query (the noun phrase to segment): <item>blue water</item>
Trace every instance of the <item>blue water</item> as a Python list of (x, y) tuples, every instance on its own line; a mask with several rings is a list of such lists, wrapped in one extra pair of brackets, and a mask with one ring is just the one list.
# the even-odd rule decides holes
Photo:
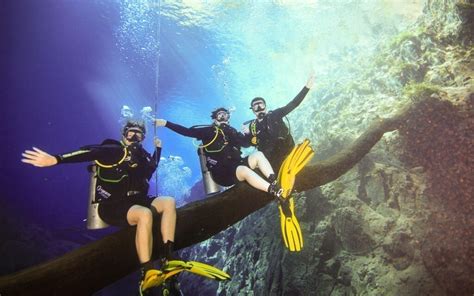
[[(337, 79), (342, 83), (351, 79), (350, 60), (366, 55), (375, 49), (378, 42), (396, 33), (402, 27), (401, 16), (391, 13), (394, 7), (385, 7), (377, 1), (285, 1), (212, 1), (208, 2), (184, 1), (180, 4), (151, 1), (91, 1), (0, 1), (1, 59), (1, 83), (0, 94), (4, 106), (1, 117), (3, 141), (0, 178), (3, 190), (0, 205), (5, 215), (23, 224), (33, 223), (52, 230), (83, 228), (88, 194), (88, 176), (84, 164), (73, 164), (41, 169), (20, 163), (21, 152), (34, 146), (53, 154), (71, 151), (85, 145), (120, 136), (120, 109), (127, 104), (137, 113), (144, 106), (156, 107), (157, 116), (187, 126), (210, 123), (209, 113), (218, 106), (234, 107), (231, 122), (236, 128), (253, 116), (247, 106), (254, 96), (265, 96), (271, 109), (282, 106), (296, 95), (305, 83), (312, 68), (317, 76), (315, 89), (307, 96), (308, 103), (317, 104), (318, 96), (330, 87), (329, 81)], [(191, 139), (177, 135), (166, 129), (158, 129), (157, 134), (163, 141), (163, 164), (157, 187), (152, 183), (151, 193), (172, 194), (180, 200), (200, 177), (199, 164)], [(150, 125), (145, 147), (152, 149), (153, 129)], [(171, 163), (170, 155), (182, 157), (178, 163)]]

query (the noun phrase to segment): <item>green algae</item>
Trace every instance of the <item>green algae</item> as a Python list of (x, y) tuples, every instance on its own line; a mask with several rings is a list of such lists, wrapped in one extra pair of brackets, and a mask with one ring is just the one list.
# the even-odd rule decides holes
[(406, 86), (403, 90), (403, 92), (404, 96), (405, 96), (411, 100), (416, 102), (424, 99), (429, 97), (433, 94), (435, 94), (441, 92), (441, 88), (433, 84), (432, 84), (424, 82), (420, 83), (411, 83)]

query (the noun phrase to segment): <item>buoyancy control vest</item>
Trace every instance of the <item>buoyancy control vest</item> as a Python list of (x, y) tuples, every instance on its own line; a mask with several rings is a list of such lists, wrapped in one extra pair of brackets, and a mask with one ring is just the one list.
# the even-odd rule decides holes
[(206, 158), (206, 165), (210, 171), (216, 166), (228, 162), (235, 162), (240, 160), (240, 146), (238, 142), (238, 132), (232, 127), (226, 124), (219, 126), (213, 125), (199, 126), (195, 126), (192, 128), (200, 128), (205, 129), (205, 133), (200, 140), (202, 141), (202, 145), (195, 145), (199, 148), (203, 149), (204, 155)]
[(291, 135), (289, 127), (284, 121), (283, 118), (274, 116), (273, 115), (272, 111), (269, 111), (260, 122), (256, 119), (252, 120), (249, 125), (249, 129), (252, 136), (251, 142), (261, 151), (265, 154), (271, 153), (274, 149), (282, 145), (286, 148), (294, 147), (294, 141)]
[(206, 165), (211, 172), (213, 168), (227, 162), (235, 162), (240, 161), (240, 157), (241, 153), (239, 144), (235, 142), (236, 140), (232, 138), (237, 136), (237, 131), (233, 128), (227, 125), (216, 126), (216, 125), (202, 127), (210, 130), (202, 140), (202, 144), (198, 147), (203, 149), (206, 160)]
[(151, 158), (150, 154), (144, 150), (140, 143), (134, 143), (128, 146), (121, 142), (113, 140), (107, 140), (102, 143), (122, 145), (124, 153), (122, 157), (117, 163), (105, 164), (95, 160), (97, 181), (95, 194), (97, 202), (103, 202), (117, 199), (122, 197), (140, 194), (145, 195), (148, 193), (149, 186), (148, 182)]

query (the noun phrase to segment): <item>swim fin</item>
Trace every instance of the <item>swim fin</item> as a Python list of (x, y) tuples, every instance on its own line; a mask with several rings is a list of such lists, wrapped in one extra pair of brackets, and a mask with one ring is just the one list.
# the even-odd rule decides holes
[(285, 245), (292, 252), (301, 250), (303, 246), (303, 238), (300, 226), (295, 214), (294, 200), (291, 195), (293, 188), (296, 176), (312, 158), (315, 155), (313, 149), (309, 146), (310, 142), (308, 139), (304, 139), (303, 143), (296, 145), (281, 165), (277, 179), (282, 191), (280, 198), (278, 200), (278, 206), (280, 214), (280, 221), (282, 234)]
[(212, 279), (221, 281), (226, 280), (230, 280), (231, 276), (225, 272), (213, 266), (203, 263), (194, 261), (190, 261), (172, 260), (174, 261), (169, 261), (167, 265), (162, 269), (166, 272), (172, 272), (176, 270), (181, 270), (186, 271), (205, 277)]
[(313, 149), (309, 146), (310, 142), (307, 138), (302, 143), (295, 146), (288, 156), (285, 159), (280, 168), (278, 176), (278, 181), (282, 190), (281, 198), (286, 198), (290, 196), (294, 185), (296, 175), (300, 172), (307, 163), (311, 160), (314, 155)]
[(143, 280), (140, 284), (140, 285), (139, 291), (141, 296), (144, 291), (145, 291), (153, 287), (159, 286), (163, 284), (166, 280), (168, 278), (176, 274), (170, 274), (167, 278), (167, 274), (163, 273), (161, 270), (151, 269), (146, 272)]
[(181, 272), (185, 271), (189, 272), (212, 279), (221, 281), (225, 280), (229, 280), (231, 276), (223, 271), (217, 268), (207, 264), (194, 261), (189, 261), (173, 260), (168, 262), (161, 270), (157, 270), (153, 269), (146, 272), (145, 277), (140, 286), (140, 293), (150, 288), (162, 285), (165, 281)]
[(290, 196), (289, 198), (283, 199), (279, 199), (279, 203), (278, 208), (279, 208), (280, 216), (281, 227), (283, 238), (285, 245), (289, 250), (293, 252), (302, 250), (303, 244), (303, 238), (300, 226), (298, 221), (294, 213), (294, 199)]

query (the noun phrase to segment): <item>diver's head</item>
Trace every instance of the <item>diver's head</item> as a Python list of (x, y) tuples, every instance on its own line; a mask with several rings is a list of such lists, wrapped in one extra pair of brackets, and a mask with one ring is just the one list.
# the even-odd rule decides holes
[(230, 119), (230, 113), (226, 108), (220, 107), (222, 108), (217, 108), (216, 110), (212, 111), (211, 115), (211, 119), (213, 119), (215, 124), (218, 125), (219, 125), (223, 123), (229, 124), (228, 123)]
[(133, 143), (136, 143), (141, 142), (145, 139), (146, 130), (144, 122), (131, 120), (128, 120), (123, 128), (122, 133), (125, 144), (129, 145)]
[(265, 115), (267, 112), (265, 99), (261, 97), (256, 97), (251, 101), (251, 105), (250, 108), (256, 116), (258, 119), (262, 119)]

